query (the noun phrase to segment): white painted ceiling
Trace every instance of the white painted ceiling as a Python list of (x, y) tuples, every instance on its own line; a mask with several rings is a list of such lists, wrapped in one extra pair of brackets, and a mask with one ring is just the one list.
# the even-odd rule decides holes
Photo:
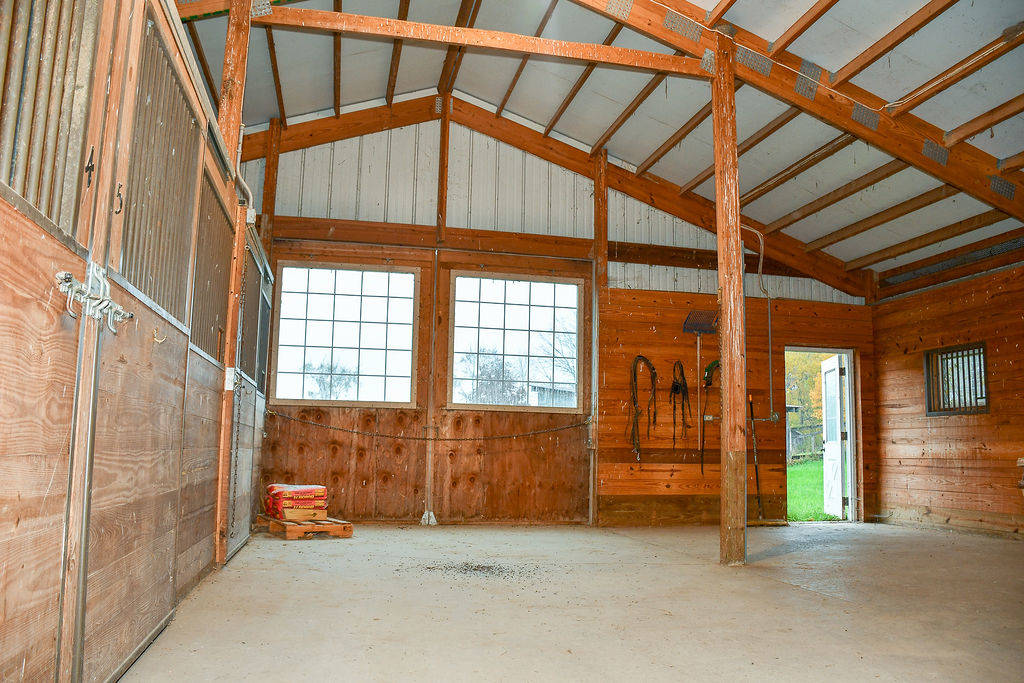
[[(962, 0), (852, 79), (853, 83), (889, 101), (898, 99), (1024, 19), (1023, 0)], [(789, 51), (835, 72), (924, 5), (926, 0), (841, 0), (789, 47)], [(613, 160), (635, 168), (711, 98), (706, 82), (668, 77), (606, 144)], [(291, 122), (315, 117), (333, 108), (333, 42), (329, 36), (274, 30), (286, 114)], [(1024, 48), (1019, 48), (920, 105), (912, 113), (947, 131), (1024, 92)], [(597, 67), (554, 128), (556, 136), (587, 151), (648, 81), (652, 74), (608, 67)], [(744, 215), (768, 223), (892, 159), (859, 141), (745, 207)], [(942, 184), (918, 170), (908, 169), (785, 229), (787, 235), (810, 241)], [(739, 159), (741, 191), (749, 190), (842, 132), (803, 113)], [(584, 64), (531, 57), (508, 103), (505, 115), (542, 131), (584, 68)], [(853, 259), (987, 210), (982, 203), (960, 194), (825, 249), (843, 260)], [(342, 37), (341, 93), (344, 110), (382, 105), (390, 66), (391, 40)], [(455, 84), (455, 93), (494, 109), (502, 99), (521, 59), (517, 56), (470, 49), (465, 56)], [(279, 115), (264, 29), (252, 30), (243, 117), (246, 126), (260, 127)], [(738, 0), (724, 20), (774, 41), (812, 5), (815, 0)], [(444, 47), (405, 43), (395, 88), (399, 98), (435, 92), (446, 52)], [(651, 172), (678, 184), (686, 183), (713, 162), (710, 120), (705, 122), (651, 168)], [(550, 0), (482, 0), (475, 26), (533, 35)], [(559, 0), (543, 37), (600, 44), (614, 23), (568, 0)], [(741, 141), (787, 109), (787, 105), (747, 85), (737, 92), (738, 134)], [(1019, 115), (972, 138), (970, 143), (1001, 159), (1024, 150), (1024, 115)], [(882, 270), (1020, 227), (1020, 221), (1011, 219), (873, 266)], [(221, 82), (226, 17), (197, 20), (196, 28), (215, 83)], [(409, 20), (452, 25), (458, 13), (460, 0), (411, 0)], [(346, 13), (396, 17), (398, 0), (343, 0)], [(614, 45), (671, 54), (672, 49), (625, 28)], [(304, 0), (291, 6), (332, 10), (333, 0)], [(713, 177), (696, 188), (698, 194), (714, 199)], [(718, 0), (695, 0), (695, 4), (710, 10)]]

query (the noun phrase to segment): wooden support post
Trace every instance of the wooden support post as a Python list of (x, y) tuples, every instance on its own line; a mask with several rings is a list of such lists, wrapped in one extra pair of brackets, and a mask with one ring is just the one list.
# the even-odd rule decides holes
[[(215, 562), (222, 565), (226, 560), (226, 551), (231, 450), (232, 445), (235, 361), (239, 336), (240, 292), (245, 258), (246, 207), (238, 207), (235, 218), (235, 235), (232, 257), (228, 308), (225, 326), (224, 346), (225, 386), (222, 395), (220, 417), (221, 429), (218, 450), (218, 477), (215, 548)], [(239, 148), (241, 119), (249, 41), (249, 25), (252, 0), (231, 0), (229, 10), (218, 122), (229, 158), (235, 159)]]
[(734, 43), (720, 35), (715, 57), (715, 76), (712, 84), (716, 195), (716, 209), (720, 319), (718, 334), (720, 347), (722, 405), (720, 431), (721, 481), (720, 563), (730, 565), (744, 564), (746, 557), (746, 423), (745, 332), (743, 278), (743, 261), (740, 220), (736, 117), (734, 89)]
[(607, 175), (607, 149), (602, 149), (594, 158), (594, 213), (592, 257), (593, 269), (591, 331), (591, 371), (590, 375), (591, 401), (591, 420), (588, 445), (590, 472), (589, 508), (588, 521), (592, 526), (597, 523), (596, 477), (597, 471), (599, 436), (599, 399), (600, 377), (599, 349), (600, 309), (602, 303), (608, 300), (608, 198)]
[(449, 137), (451, 110), (451, 94), (437, 95), (441, 106), (440, 131), (440, 137), (438, 169), (437, 222), (437, 242), (443, 242), (447, 213)]
[(269, 262), (271, 256), (273, 237), (273, 221), (276, 209), (276, 195), (282, 124), (280, 120), (271, 118), (267, 138), (267, 152), (265, 160), (264, 178), (261, 207), (260, 238)]

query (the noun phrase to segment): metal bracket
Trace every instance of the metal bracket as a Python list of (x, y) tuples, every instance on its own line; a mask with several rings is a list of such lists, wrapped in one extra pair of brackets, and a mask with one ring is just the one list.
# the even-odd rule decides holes
[(69, 271), (58, 272), (55, 277), (60, 291), (66, 295), (66, 312), (73, 318), (79, 317), (72, 308), (75, 301), (80, 303), (82, 315), (100, 321), (105, 319), (108, 329), (116, 335), (115, 323), (123, 322), (134, 317), (132, 313), (126, 311), (110, 297), (111, 288), (105, 269), (90, 261), (88, 265), (86, 283), (79, 282)]

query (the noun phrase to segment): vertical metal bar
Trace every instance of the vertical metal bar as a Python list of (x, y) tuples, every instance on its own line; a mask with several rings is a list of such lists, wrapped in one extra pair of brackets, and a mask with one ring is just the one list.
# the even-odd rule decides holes
[(0, 0), (0, 101), (4, 101), (3, 97), (8, 56), (8, 49), (10, 41), (12, 29), (14, 25), (14, 12), (15, 0)]
[(0, 180), (10, 185), (11, 181), (15, 144), (15, 135), (17, 126), (26, 56), (34, 0), (17, 0), (17, 6), (12, 15), (12, 26), (10, 34), (4, 88), (0, 101), (4, 106), (0, 108)]
[(38, 39), (40, 43), (38, 72), (33, 97), (33, 114), (27, 129), (23, 134), (28, 140), (25, 164), (25, 176), (22, 195), (34, 206), (38, 206), (39, 192), (39, 183), (44, 163), (42, 157), (43, 146), (46, 136), (46, 123), (52, 92), (52, 81), (54, 74), (55, 51), (62, 1), (49, 0), (45, 5), (42, 32)]
[(32, 123), (36, 104), (35, 90), (39, 79), (41, 64), (40, 58), (43, 41), (42, 35), (46, 18), (45, 3), (33, 3), (20, 99), (18, 106), (17, 122), (14, 135), (14, 157), (12, 161), (12, 169), (10, 186), (19, 194), (24, 195), (28, 170)]
[(65, 84), (71, 80), (67, 77), (66, 67), (73, 18), (74, 0), (64, 0), (61, 4), (61, 12), (58, 23), (59, 27), (53, 52), (53, 66), (49, 97), (49, 104), (46, 110), (42, 153), (38, 177), (36, 205), (42, 212), (56, 222), (51, 203), (51, 185), (55, 168), (55, 156), (57, 148), (57, 134), (65, 92)]

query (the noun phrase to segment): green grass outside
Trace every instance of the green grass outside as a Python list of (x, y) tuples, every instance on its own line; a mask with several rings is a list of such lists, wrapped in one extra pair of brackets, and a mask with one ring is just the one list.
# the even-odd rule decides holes
[(787, 467), (787, 485), (788, 503), (787, 520), (792, 521), (834, 521), (839, 519), (834, 516), (825, 514), (823, 508), (823, 469), (821, 460), (817, 459), (792, 465)]

